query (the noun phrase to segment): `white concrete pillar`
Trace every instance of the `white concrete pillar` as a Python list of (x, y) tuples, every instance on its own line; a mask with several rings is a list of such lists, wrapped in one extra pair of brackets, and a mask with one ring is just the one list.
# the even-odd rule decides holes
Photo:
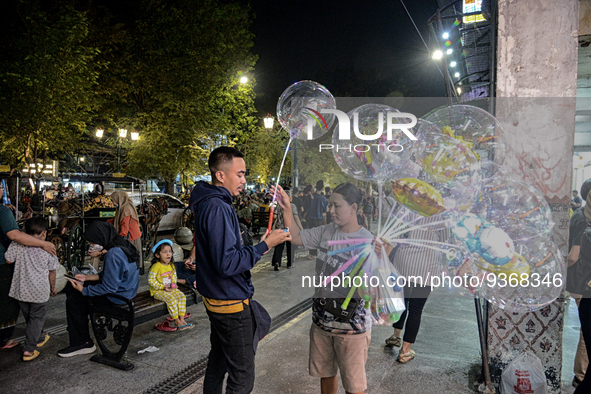
[[(543, 192), (552, 209), (555, 224), (553, 238), (563, 253), (566, 253), (569, 218), (568, 206), (570, 199), (572, 163), (575, 125), (575, 105), (577, 70), (578, 8), (579, 0), (542, 1), (538, 0), (498, 0), (497, 84), (496, 89), (497, 100), (496, 115), (503, 126), (507, 137), (508, 152), (503, 168)], [(561, 384), (562, 338), (564, 301), (558, 300), (535, 313), (513, 314), (494, 307), (489, 311), (488, 327), (489, 361), (494, 382), (499, 382), (501, 372), (514, 355), (525, 350), (538, 356), (544, 365), (550, 393), (559, 393)]]

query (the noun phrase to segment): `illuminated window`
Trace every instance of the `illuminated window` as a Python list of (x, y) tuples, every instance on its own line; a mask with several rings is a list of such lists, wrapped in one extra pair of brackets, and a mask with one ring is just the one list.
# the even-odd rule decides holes
[[(482, 0), (463, 0), (463, 14), (477, 12), (481, 11), (482, 7)], [(476, 15), (466, 16), (463, 17), (463, 23), (466, 24), (480, 22), (485, 21), (485, 17), (481, 14)]]

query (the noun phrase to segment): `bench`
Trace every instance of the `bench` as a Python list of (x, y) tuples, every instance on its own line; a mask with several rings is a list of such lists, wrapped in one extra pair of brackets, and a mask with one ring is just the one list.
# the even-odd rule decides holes
[(254, 233), (257, 234), (260, 232), (260, 228), (267, 228), (269, 220), (270, 213), (269, 211), (263, 212), (259, 211), (261, 210), (257, 210), (253, 212), (253, 217), (252, 228)]
[[(130, 362), (122, 359), (130, 343), (134, 326), (168, 314), (166, 304), (151, 297), (149, 291), (144, 291), (136, 295), (132, 301), (117, 295), (109, 295), (109, 297), (116, 298), (126, 303), (124, 305), (116, 306), (93, 303), (91, 297), (90, 306), (90, 314), (92, 329), (101, 353), (93, 356), (90, 360), (124, 370), (131, 370), (135, 366)], [(179, 289), (185, 294), (187, 307), (203, 301), (195, 289), (179, 283)], [(111, 331), (113, 342), (119, 346), (119, 350), (110, 350), (116, 346), (106, 343)]]

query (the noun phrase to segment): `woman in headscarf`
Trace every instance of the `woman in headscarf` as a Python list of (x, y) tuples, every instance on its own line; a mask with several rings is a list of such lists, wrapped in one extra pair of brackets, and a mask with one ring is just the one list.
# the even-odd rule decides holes
[(118, 235), (126, 238), (133, 243), (133, 244), (140, 253), (139, 259), (137, 261), (138, 267), (142, 267), (142, 254), (141, 231), (139, 225), (139, 219), (136, 209), (131, 200), (126, 192), (115, 192), (110, 195), (111, 200), (118, 206), (115, 216), (113, 224), (117, 231)]
[(130, 300), (137, 295), (139, 283), (139, 271), (136, 263), (140, 254), (132, 243), (117, 234), (115, 227), (109, 223), (101, 222), (93, 222), (83, 236), (93, 250), (100, 250), (99, 254), (104, 254), (104, 268), (100, 274), (86, 275), (76, 275), (75, 280), (69, 279), (71, 285), (66, 285), (66, 309), (70, 346), (57, 352), (60, 357), (68, 357), (95, 352), (96, 348), (89, 334), (89, 297), (93, 297), (93, 303), (120, 304), (124, 303), (117, 299), (108, 297), (109, 294), (116, 294)]

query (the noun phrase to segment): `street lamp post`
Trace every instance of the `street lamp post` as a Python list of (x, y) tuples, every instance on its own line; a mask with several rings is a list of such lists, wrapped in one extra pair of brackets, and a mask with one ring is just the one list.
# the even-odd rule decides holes
[(120, 159), (121, 145), (122, 139), (126, 138), (127, 136), (127, 129), (119, 129), (119, 136), (117, 140), (117, 173), (120, 173)]
[[(121, 148), (123, 140), (127, 140), (127, 129), (119, 128), (116, 141), (117, 151), (117, 173), (121, 173)], [(139, 132), (135, 131), (135, 130), (131, 132), (131, 141), (135, 141), (139, 140)], [(101, 139), (104, 134), (104, 129), (97, 129), (95, 134), (97, 138)]]

